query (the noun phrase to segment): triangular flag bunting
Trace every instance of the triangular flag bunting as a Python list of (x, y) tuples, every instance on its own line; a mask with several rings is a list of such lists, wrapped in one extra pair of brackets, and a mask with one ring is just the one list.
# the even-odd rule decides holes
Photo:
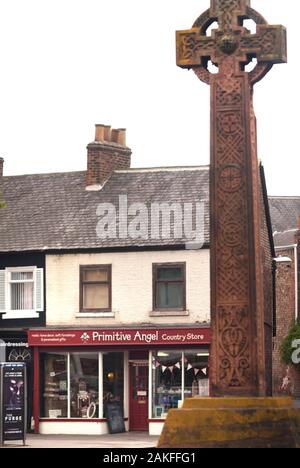
[(175, 364), (175, 367), (179, 369), (181, 368), (181, 366), (180, 362), (179, 362)]
[(167, 367), (166, 366), (162, 366), (162, 372), (164, 373), (166, 371)]
[(199, 373), (200, 369), (195, 368), (194, 371), (195, 376)]
[(193, 368), (191, 364), (188, 364), (187, 369), (188, 370), (192, 369)]
[(157, 368), (161, 366), (161, 365), (157, 360), (155, 363), (155, 367)]
[(168, 368), (173, 374), (174, 367), (175, 366), (169, 366)]
[(206, 376), (207, 374), (207, 368), (203, 368), (202, 371)]

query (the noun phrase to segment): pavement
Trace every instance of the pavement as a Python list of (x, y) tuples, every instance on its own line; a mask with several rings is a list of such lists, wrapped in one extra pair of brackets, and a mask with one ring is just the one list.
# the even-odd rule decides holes
[(88, 436), (80, 435), (38, 435), (28, 434), (25, 447), (21, 442), (16, 442), (14, 445), (6, 443), (4, 448), (147, 448), (156, 447), (159, 438), (155, 436), (151, 436), (146, 432), (126, 432), (128, 433), (100, 435), (86, 435)]

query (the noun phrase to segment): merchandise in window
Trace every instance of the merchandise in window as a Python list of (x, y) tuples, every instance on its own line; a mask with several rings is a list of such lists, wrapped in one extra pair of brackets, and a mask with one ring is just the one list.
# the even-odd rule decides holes
[(153, 352), (152, 357), (152, 417), (155, 419), (164, 419), (167, 415), (169, 409), (180, 407), (185, 399), (197, 396), (209, 396), (209, 370), (208, 366), (209, 352), (206, 348), (198, 350), (178, 352), (164, 350)]
[(41, 395), (41, 416), (47, 418), (67, 418), (68, 414), (68, 387), (67, 354), (59, 353), (53, 354), (42, 354), (41, 365), (41, 381), (43, 388)]
[(166, 351), (159, 351), (153, 354), (153, 418), (165, 418), (169, 409), (180, 407), (182, 400), (182, 352)]
[(99, 417), (99, 395), (98, 391), (99, 383), (99, 358), (98, 354), (84, 353), (72, 353), (70, 356), (70, 374), (71, 410), (71, 418), (95, 418)]
[(104, 416), (106, 415), (105, 410), (105, 404), (113, 402), (118, 402), (123, 410), (124, 386), (124, 357), (123, 353), (113, 352), (109, 352), (107, 353), (103, 353), (103, 396), (104, 412)]
[(185, 398), (188, 398), (198, 396), (203, 396), (201, 397), (209, 396), (209, 379), (208, 368), (209, 350), (202, 350), (195, 352), (185, 352), (184, 357), (184, 361), (185, 365), (184, 368), (185, 376), (184, 374), (185, 388)]

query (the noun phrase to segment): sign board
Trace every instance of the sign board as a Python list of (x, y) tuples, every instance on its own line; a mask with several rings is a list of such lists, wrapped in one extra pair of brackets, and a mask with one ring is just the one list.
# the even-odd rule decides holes
[(211, 333), (210, 328), (171, 328), (149, 329), (144, 328), (136, 329), (87, 329), (53, 330), (29, 330), (28, 337), (29, 346), (92, 346), (123, 346), (131, 345), (146, 346), (177, 345), (193, 345), (210, 344)]
[(105, 415), (107, 419), (108, 426), (110, 435), (111, 434), (122, 433), (126, 431), (124, 421), (124, 417), (122, 408), (120, 403), (118, 402), (110, 402), (105, 405)]
[(2, 446), (5, 441), (12, 441), (23, 440), (24, 445), (26, 438), (26, 425), (27, 413), (26, 415), (27, 391), (26, 366), (25, 363), (1, 363), (0, 366), (0, 421), (0, 442)]

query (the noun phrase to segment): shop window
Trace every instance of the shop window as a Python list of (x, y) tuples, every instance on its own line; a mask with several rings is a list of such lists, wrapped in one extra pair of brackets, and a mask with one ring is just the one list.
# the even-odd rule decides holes
[(159, 351), (153, 354), (153, 390), (152, 394), (153, 398), (153, 418), (165, 418), (170, 408), (176, 408), (180, 407), (182, 400), (182, 352), (168, 351)]
[(68, 366), (67, 364), (68, 358), (67, 354), (59, 353), (53, 354), (41, 354), (41, 382), (42, 386), (41, 399), (41, 416), (47, 418), (67, 418), (68, 414)]
[(183, 352), (169, 351), (157, 351), (152, 354), (152, 417), (155, 419), (165, 419), (170, 408), (177, 408), (181, 406), (185, 398), (190, 398), (194, 396), (209, 396), (209, 383), (208, 366), (209, 350), (191, 350)]
[(112, 402), (119, 402), (122, 409), (123, 409), (124, 389), (124, 358), (123, 353), (113, 352), (103, 353), (103, 396), (104, 412), (104, 416), (106, 415), (105, 408), (105, 404)]
[(111, 311), (111, 265), (100, 265), (98, 266), (81, 266), (80, 273), (80, 312), (92, 312)]
[(193, 352), (189, 351), (184, 353), (184, 373), (185, 389), (184, 394), (185, 398), (188, 398), (196, 396), (209, 396), (209, 381), (208, 368), (209, 350), (202, 350), (201, 351)]
[(185, 287), (185, 263), (180, 264), (153, 264), (153, 293), (154, 301), (153, 308), (155, 310), (183, 310), (186, 308)]
[(71, 418), (95, 418), (99, 417), (99, 395), (98, 391), (99, 385), (99, 361), (98, 354), (85, 353), (81, 354), (77, 353), (72, 353), (70, 356), (70, 385), (71, 413)]

